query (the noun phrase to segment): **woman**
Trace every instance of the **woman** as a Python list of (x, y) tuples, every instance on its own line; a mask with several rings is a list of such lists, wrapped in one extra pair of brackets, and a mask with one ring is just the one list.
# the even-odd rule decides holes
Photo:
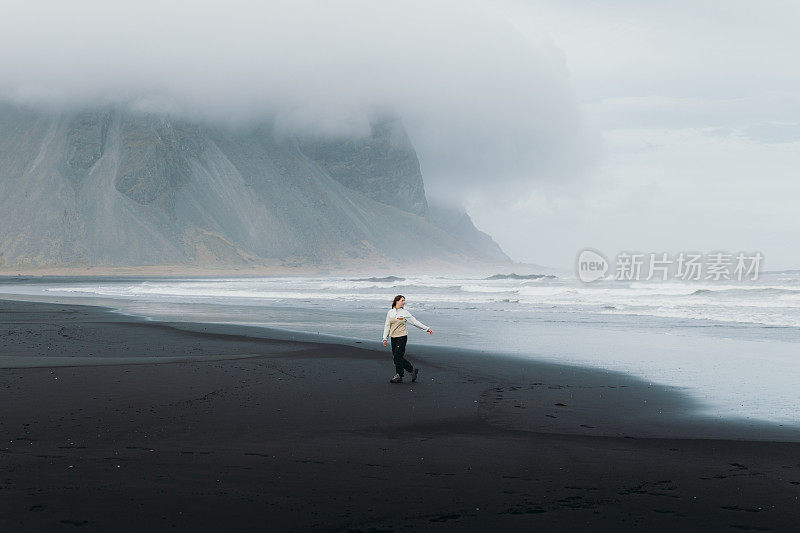
[(405, 299), (404, 295), (396, 295), (393, 301), (391, 309), (387, 313), (383, 334), (383, 345), (386, 346), (388, 338), (391, 332), (391, 343), (396, 372), (395, 376), (389, 381), (392, 383), (402, 383), (405, 369), (411, 373), (413, 383), (417, 380), (419, 369), (412, 366), (404, 356), (407, 339), (406, 321), (410, 322), (415, 326), (423, 330), (433, 334), (432, 330), (413, 317), (408, 311), (404, 309)]

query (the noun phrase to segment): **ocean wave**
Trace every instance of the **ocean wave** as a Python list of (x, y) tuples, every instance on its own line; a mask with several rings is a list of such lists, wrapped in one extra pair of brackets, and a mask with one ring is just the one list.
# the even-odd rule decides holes
[(71, 281), (67, 284), (29, 285), (28, 292), (67, 296), (116, 298), (135, 301), (172, 302), (251, 306), (265, 305), (328, 307), (340, 299), (346, 307), (359, 305), (383, 307), (397, 293), (405, 294), (411, 307), (428, 308), (439, 306), (505, 308), (509, 311), (535, 314), (544, 310), (569, 313), (634, 314), (675, 318), (757, 323), (778, 326), (793, 326), (800, 323), (800, 288), (770, 278), (752, 284), (678, 282), (674, 283), (656, 283), (616, 281), (585, 284), (562, 279), (497, 279), (490, 281), (475, 277), (392, 276), (360, 277), (310, 277), (159, 280), (87, 283)]
[(388, 276), (384, 277), (354, 278), (349, 281), (362, 282), (392, 282), (405, 281), (406, 278), (404, 278), (393, 276)]
[(496, 287), (480, 285), (461, 285), (459, 287), (461, 291), (468, 292), (488, 293), (511, 292), (517, 293), (519, 289), (512, 287)]
[(520, 275), (513, 273), (509, 274), (497, 274), (484, 278), (486, 280), (492, 280), (511, 279), (515, 280), (538, 279), (554, 279), (557, 277), (554, 275), (536, 274)]
[(620, 315), (645, 316), (674, 319), (685, 319), (736, 324), (752, 324), (767, 327), (800, 327), (800, 317), (787, 315), (779, 313), (754, 312), (750, 310), (746, 310), (727, 308), (701, 308), (693, 309), (657, 307), (656, 308), (634, 309), (627, 308), (623, 310), (607, 309), (600, 309), (599, 314)]
[(711, 289), (707, 288), (701, 289), (697, 289), (689, 295), (694, 296), (700, 295), (705, 296), (735, 296), (758, 297), (762, 295), (773, 296), (779, 296), (784, 295), (795, 296), (800, 295), (800, 287), (796, 288), (781, 286), (763, 286), (761, 287), (727, 287), (716, 289)]

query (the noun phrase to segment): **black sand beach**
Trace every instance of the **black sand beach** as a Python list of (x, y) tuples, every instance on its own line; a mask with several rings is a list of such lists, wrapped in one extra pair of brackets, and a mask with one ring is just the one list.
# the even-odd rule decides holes
[(654, 386), (618, 373), (548, 364), (478, 352), (421, 346), (410, 337), (407, 355), (422, 368), (419, 383), (389, 384), (393, 365), (388, 347), (318, 343), (307, 339), (264, 339), (269, 330), (232, 326), (149, 322), (86, 306), (0, 301), (0, 531), (413, 531), (417, 530), (584, 531), (794, 531), (800, 515), (800, 430), (773, 425), (721, 421), (693, 415), (696, 406), (679, 391)]

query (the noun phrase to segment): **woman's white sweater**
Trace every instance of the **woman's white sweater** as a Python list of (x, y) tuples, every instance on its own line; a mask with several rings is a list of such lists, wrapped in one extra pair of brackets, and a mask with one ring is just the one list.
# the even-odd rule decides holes
[(426, 332), (430, 328), (420, 322), (409, 312), (404, 308), (392, 308), (387, 313), (383, 334), (383, 340), (386, 341), (390, 335), (396, 337), (407, 335), (406, 321)]

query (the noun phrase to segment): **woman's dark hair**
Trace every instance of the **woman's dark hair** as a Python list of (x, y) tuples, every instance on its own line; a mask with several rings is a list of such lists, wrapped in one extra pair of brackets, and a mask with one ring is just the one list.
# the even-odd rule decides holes
[(405, 297), (402, 295), (398, 295), (396, 296), (395, 296), (391, 306), (393, 308), (397, 307), (396, 306), (397, 301)]

